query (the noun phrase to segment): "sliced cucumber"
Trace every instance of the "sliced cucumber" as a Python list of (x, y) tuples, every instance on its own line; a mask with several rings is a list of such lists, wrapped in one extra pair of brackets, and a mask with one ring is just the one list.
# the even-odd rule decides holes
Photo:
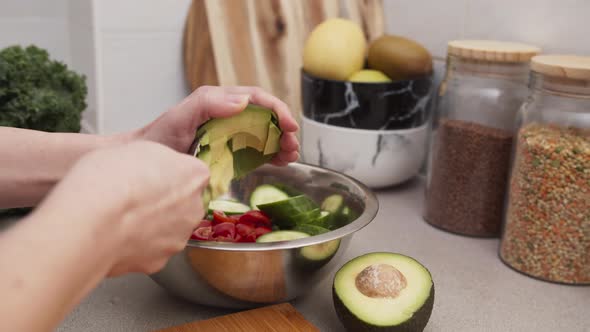
[(256, 242), (261, 243), (288, 241), (309, 237), (310, 235), (302, 232), (289, 230), (282, 230), (280, 231), (274, 231), (263, 235), (257, 238)]
[(342, 195), (337, 194), (333, 194), (324, 199), (324, 200), (321, 205), (322, 210), (327, 211), (333, 214), (338, 214), (343, 209), (344, 205), (344, 199)]
[(353, 221), (359, 217), (358, 213), (347, 206), (343, 209), (342, 214), (344, 221), (344, 225), (349, 223)]
[(334, 256), (338, 249), (340, 245), (340, 241), (341, 240), (337, 239), (315, 245), (308, 246), (301, 248), (300, 254), (304, 258), (309, 261), (314, 262), (324, 262), (328, 260)]
[(250, 205), (252, 209), (258, 209), (257, 206), (260, 205), (274, 202), (284, 200), (289, 198), (288, 194), (274, 186), (266, 184), (257, 187), (252, 193), (250, 197)]
[(348, 221), (351, 219), (352, 215), (351, 209), (347, 206), (342, 209), (341, 215)]
[(311, 223), (320, 218), (321, 214), (321, 210), (318, 208), (312, 210), (292, 216), (292, 219), (296, 225)]
[(279, 189), (286, 193), (290, 196), (297, 196), (305, 194), (299, 190), (292, 187), (288, 185), (281, 183), (273, 183), (273, 187), (274, 186)]
[(208, 212), (211, 213), (215, 210), (223, 212), (228, 215), (237, 214), (242, 214), (250, 211), (250, 207), (246, 205), (239, 202), (227, 200), (214, 200), (209, 203)]
[(298, 222), (298, 220), (302, 220), (303, 214), (319, 208), (317, 204), (308, 197), (304, 195), (300, 195), (283, 200), (270, 203), (256, 205), (258, 208), (265, 213), (272, 219), (274, 223), (282, 229), (292, 229)]
[(311, 222), (311, 224), (330, 230), (336, 229), (337, 227), (336, 221), (333, 214), (326, 211), (321, 211), (320, 216), (316, 219)]
[(312, 224), (300, 224), (296, 226), (295, 226), (294, 230), (302, 232), (310, 235), (311, 236), (317, 235), (329, 232), (330, 230), (320, 226)]

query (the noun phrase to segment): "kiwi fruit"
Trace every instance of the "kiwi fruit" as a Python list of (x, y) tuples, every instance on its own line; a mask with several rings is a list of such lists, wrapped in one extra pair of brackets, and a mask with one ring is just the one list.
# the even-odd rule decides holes
[(368, 60), (367, 58), (368, 67), (382, 72), (394, 81), (410, 79), (430, 74), (433, 70), (432, 57), (428, 50), (416, 41), (401, 36), (391, 35), (383, 35), (371, 43), (368, 52)]

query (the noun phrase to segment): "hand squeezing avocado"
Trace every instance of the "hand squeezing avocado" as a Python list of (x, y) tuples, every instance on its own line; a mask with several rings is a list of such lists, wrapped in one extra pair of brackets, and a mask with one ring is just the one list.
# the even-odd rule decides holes
[(248, 105), (246, 109), (232, 117), (211, 119), (199, 128), (196, 135), (198, 142), (195, 152), (195, 156), (207, 164), (210, 169), (210, 178), (209, 185), (203, 195), (203, 201), (206, 207), (213, 200), (224, 194), (228, 190), (231, 180), (239, 178), (272, 159), (274, 155), (280, 151), (280, 139), (282, 132), (278, 125), (278, 119), (272, 110), (254, 105)]

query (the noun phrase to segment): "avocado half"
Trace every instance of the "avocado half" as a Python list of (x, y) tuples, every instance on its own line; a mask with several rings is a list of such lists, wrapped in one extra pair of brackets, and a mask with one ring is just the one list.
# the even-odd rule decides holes
[(250, 104), (241, 112), (231, 117), (211, 119), (198, 128), (196, 135), (197, 143), (195, 151), (195, 156), (207, 164), (210, 170), (210, 177), (209, 184), (203, 195), (203, 203), (208, 206), (209, 201), (217, 198), (227, 192), (231, 181), (242, 177), (251, 171), (271, 160), (280, 150), (280, 139), (282, 132), (279, 127), (277, 118), (273, 110)]
[(333, 283), (333, 299), (336, 312), (347, 331), (423, 331), (429, 320), (433, 307), (435, 291), (433, 281), (430, 272), (415, 259), (401, 254), (384, 252), (377, 252), (363, 255), (350, 260), (337, 271)]

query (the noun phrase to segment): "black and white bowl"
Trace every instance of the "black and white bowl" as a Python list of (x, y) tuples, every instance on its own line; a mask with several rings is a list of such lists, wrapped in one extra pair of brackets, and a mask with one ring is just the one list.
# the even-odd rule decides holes
[(376, 130), (386, 130), (405, 129), (422, 126), (427, 120), (431, 98), (432, 76), (430, 75), (409, 80), (380, 83), (369, 83), (329, 80), (318, 78), (302, 71), (301, 83), (303, 112), (304, 117), (324, 124), (349, 128)]
[(431, 102), (432, 76), (427, 76), (405, 81), (382, 83), (363, 83), (327, 80), (314, 77), (302, 71), (302, 98), (303, 110), (301, 143), (302, 160), (307, 163), (335, 170), (356, 178), (371, 188), (387, 187), (405, 182), (418, 174), (425, 160), (429, 128), (428, 121)]

